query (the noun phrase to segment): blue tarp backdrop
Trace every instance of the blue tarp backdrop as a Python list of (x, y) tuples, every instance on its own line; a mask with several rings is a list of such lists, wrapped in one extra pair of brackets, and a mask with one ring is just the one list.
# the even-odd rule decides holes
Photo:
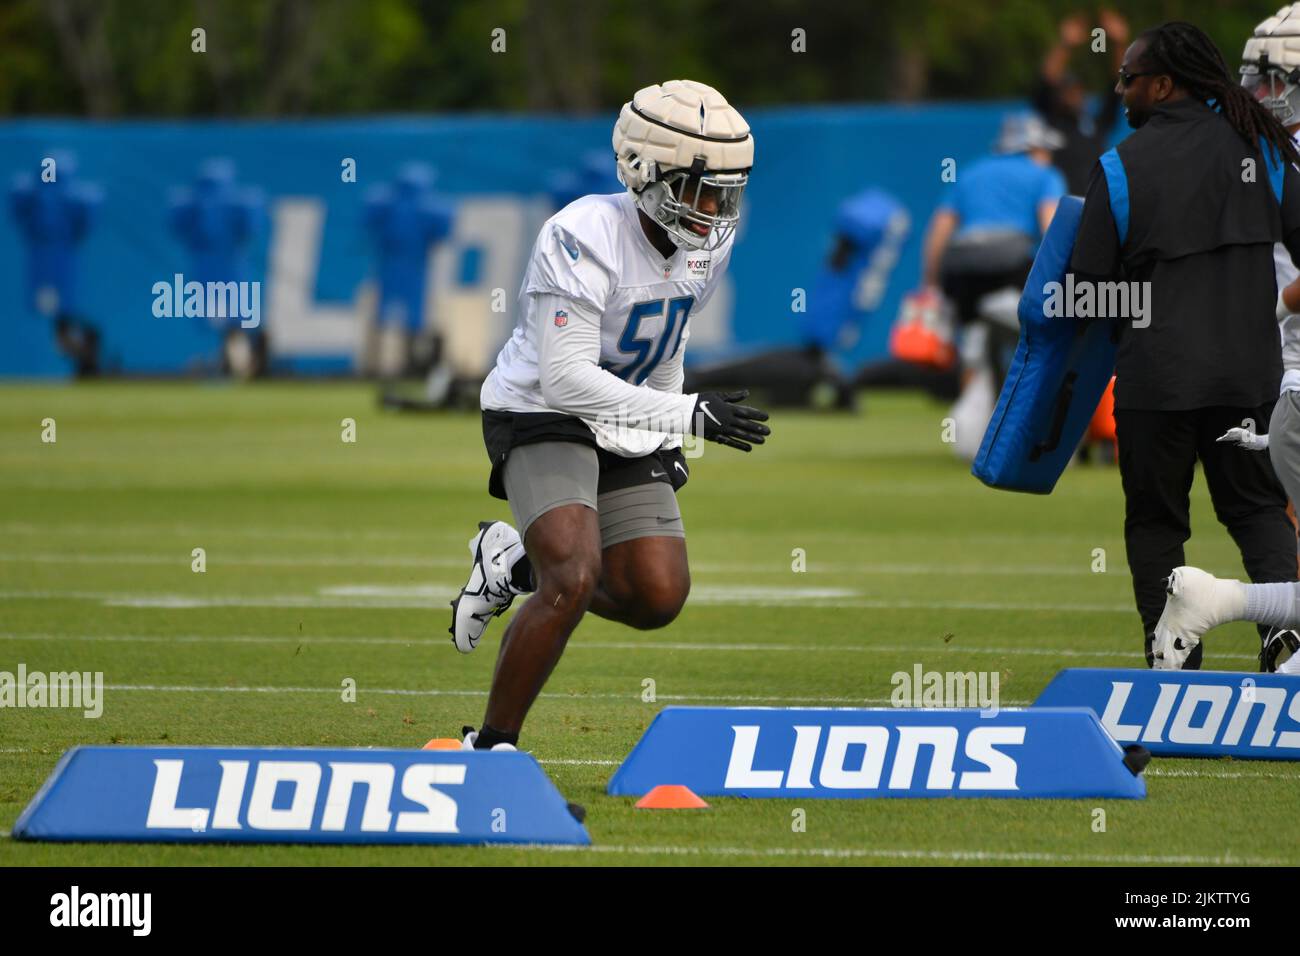
[[(0, 222), (0, 375), (60, 375), (67, 369), (53, 347), (49, 321), (37, 312), (28, 273), (33, 241), (17, 214), (12, 184), (24, 177), (39, 188), (44, 157), (76, 156), (72, 181), (96, 189), (88, 228), (77, 249), (73, 311), (102, 328), (105, 368), (131, 373), (176, 373), (215, 351), (216, 333), (201, 319), (155, 317), (153, 285), (195, 272), (195, 249), (173, 228), (173, 208), (207, 161), (220, 157), (233, 163), (236, 184), (264, 202), (266, 216), (246, 251), (250, 278), (262, 281), (261, 312), (269, 332), (281, 366), (346, 372), (355, 362), (350, 325), (359, 311), (359, 289), (380, 272), (364, 216), (368, 192), (393, 182), (408, 163), (426, 163), (438, 173), (432, 188), (456, 210), (456, 224), (442, 251), (447, 267), (430, 271), (430, 282), (463, 303), (504, 287), (506, 310), (478, 348), (495, 348), (512, 324), (519, 277), (538, 225), (549, 213), (548, 183), (593, 150), (608, 150), (612, 117), (552, 118), (470, 116), (313, 121), (191, 122), (12, 121), (0, 123), (0, 169), (9, 192)], [(716, 333), (692, 343), (695, 356), (797, 340), (791, 308), (793, 289), (811, 290), (828, 249), (839, 202), (870, 185), (897, 195), (912, 215), (912, 231), (884, 298), (855, 348), (841, 356), (851, 364), (882, 354), (901, 295), (917, 283), (921, 233), (942, 190), (941, 163), (951, 156), (960, 165), (988, 152), (1002, 116), (1020, 103), (970, 105), (832, 107), (756, 110), (749, 114), (756, 140), (756, 168), (746, 195), (746, 217), (731, 265), (732, 290)], [(343, 181), (343, 162), (355, 159), (356, 182)]]

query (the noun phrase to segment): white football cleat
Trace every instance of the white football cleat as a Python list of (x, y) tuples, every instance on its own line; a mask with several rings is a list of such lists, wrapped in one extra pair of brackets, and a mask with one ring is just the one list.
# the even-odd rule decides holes
[(449, 629), (455, 646), (461, 653), (469, 653), (475, 649), (491, 618), (500, 615), (508, 608), (517, 594), (524, 593), (513, 588), (510, 582), (510, 568), (506, 562), (508, 550), (522, 542), (518, 533), (511, 525), (501, 521), (479, 523), (479, 532), (468, 543), (473, 559), (469, 580), (458, 596), (451, 602), (452, 624)]
[(1278, 673), (1300, 673), (1300, 634), (1295, 629), (1274, 628), (1270, 630), (1261, 647), (1260, 666), (1261, 672)]
[(1240, 618), (1245, 606), (1245, 596), (1239, 580), (1219, 579), (1200, 569), (1184, 566), (1174, 569), (1167, 581), (1167, 601), (1154, 633), (1153, 652), (1155, 669), (1182, 669), (1188, 657), (1208, 630), (1223, 623)]
[[(478, 731), (467, 728), (465, 728), (465, 735), (462, 741), (461, 748), (462, 751), (471, 751), (475, 750), (475, 742), (478, 736)], [(489, 752), (504, 751), (509, 752), (513, 752), (517, 750), (515, 746), (505, 742), (500, 742), (491, 747)]]

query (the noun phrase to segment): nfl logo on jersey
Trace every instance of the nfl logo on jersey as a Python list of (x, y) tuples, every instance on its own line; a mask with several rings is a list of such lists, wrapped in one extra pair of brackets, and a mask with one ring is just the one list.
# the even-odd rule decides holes
[(562, 327), (566, 325), (568, 320), (568, 315), (566, 310), (557, 310), (554, 317), (554, 324), (558, 327)]

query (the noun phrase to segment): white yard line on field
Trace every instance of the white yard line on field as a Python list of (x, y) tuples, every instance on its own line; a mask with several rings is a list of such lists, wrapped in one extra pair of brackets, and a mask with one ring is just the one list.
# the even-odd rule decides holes
[[(543, 765), (568, 766), (618, 766), (623, 761), (611, 759), (568, 759), (558, 758), (556, 759), (539, 759), (539, 763)], [(0, 754), (32, 754), (44, 752), (35, 748), (21, 748), (8, 747), (0, 749)], [(58, 755), (52, 752), (51, 755)]]
[[(168, 609), (190, 609), (216, 607), (368, 609), (431, 609), (444, 607), (456, 587), (428, 589), (428, 596), (365, 596), (345, 594), (329, 595), (192, 595), (171, 593), (157, 594), (44, 589), (0, 591), (0, 600), (82, 600), (102, 602), (105, 606)], [(722, 586), (696, 586), (689, 599), (692, 605), (740, 605), (750, 607), (783, 607), (892, 610), (965, 610), (1003, 613), (1013, 611), (1067, 613), (1134, 614), (1132, 607), (1126, 604), (1087, 604), (1032, 602), (928, 601), (886, 600), (854, 597), (855, 592), (839, 589), (754, 588), (741, 590)]]
[[(229, 555), (209, 549), (214, 565), (237, 567), (277, 566), (294, 567), (353, 567), (468, 568), (468, 560), (448, 557), (393, 556), (249, 555)], [(188, 550), (165, 554), (151, 553), (103, 553), (81, 554), (47, 553), (30, 554), (14, 553), (0, 553), (0, 563), (144, 565), (159, 566), (174, 566), (188, 570), (192, 559)]]
[[(159, 685), (105, 684), (105, 690), (127, 692), (158, 693), (234, 693), (279, 694), (317, 693), (338, 695), (342, 690), (334, 687)], [(883, 705), (891, 703), (891, 698), (804, 696), (729, 695), (674, 695), (658, 694), (656, 701), (691, 702), (724, 701), (761, 704), (766, 703), (812, 703), (849, 705)], [(424, 696), (487, 697), (488, 690), (377, 688), (362, 687), (357, 688), (358, 694), (409, 696)], [(597, 700), (620, 700), (630, 702), (642, 702), (641, 690), (624, 693), (587, 693), (583, 694), (541, 693), (541, 697), (576, 701)], [(1021, 706), (1029, 703), (1022, 701), (1002, 701), (1002, 706)]]
[[(676, 651), (717, 653), (890, 653), (913, 654), (940, 653), (959, 656), (969, 654), (1127, 660), (1136, 663), (1138, 655), (1136, 650), (990, 646), (960, 642), (940, 645), (934, 642), (911, 644), (796, 644), (766, 643), (639, 641), (588, 641), (578, 637), (567, 646), (571, 650)], [(235, 643), (277, 645), (329, 645), (426, 646), (431, 639), (427, 633), (407, 638), (373, 637), (330, 637), (254, 635), (69, 635), (42, 633), (0, 633), (0, 640), (145, 643)], [(1256, 661), (1257, 654), (1214, 653), (1218, 659)]]
[[(424, 546), (431, 542), (457, 541), (463, 549), (474, 533), (473, 521), (467, 522), (463, 532), (430, 528), (391, 528), (356, 530), (323, 530), (318, 527), (280, 525), (272, 526), (241, 524), (169, 524), (134, 521), (123, 523), (40, 523), (11, 521), (0, 523), (0, 534), (30, 536), (47, 539), (53, 536), (120, 538), (147, 535), (206, 536), (260, 540), (294, 539), (348, 542), (358, 540), (409, 540)], [(1100, 543), (1095, 533), (1066, 534), (1056, 530), (1040, 535), (1026, 529), (1017, 533), (969, 533), (962, 536), (968, 546), (976, 544), (995, 550), (1000, 546), (1023, 547), (1028, 543), (1041, 543), (1050, 548), (1070, 543), (1083, 546), (1084, 564), (1092, 562), (1090, 549)], [(811, 530), (800, 533), (801, 538), (830, 547), (845, 543), (861, 544), (867, 542), (880, 547), (892, 546), (900, 535)], [(708, 532), (708, 539), (725, 542), (739, 539), (747, 543), (736, 550), (753, 551), (748, 542), (771, 535), (769, 529), (732, 527)], [(909, 529), (905, 539), (911, 543), (931, 541), (946, 547), (952, 546), (952, 533), (947, 530)], [(788, 566), (788, 550), (781, 560)]]
[(199, 536), (213, 538), (247, 538), (257, 540), (293, 539), (342, 542), (360, 540), (429, 542), (456, 540), (468, 541), (471, 536), (472, 525), (465, 534), (435, 531), (374, 529), (342, 531), (300, 527), (263, 527), (239, 525), (173, 525), (133, 522), (122, 524), (34, 524), (27, 522), (7, 522), (0, 525), (0, 535), (31, 535), (45, 538), (55, 535), (78, 537), (98, 536), (118, 539), (135, 535), (160, 535)]
[[(961, 575), (966, 576), (1084, 576), (1092, 573), (1087, 566), (1026, 564), (866, 563), (833, 563), (813, 561), (803, 573), (903, 576)], [(468, 568), (468, 561), (463, 556), (419, 555), (354, 556), (350, 555), (240, 555), (213, 551), (214, 562), (226, 566), (277, 566), (453, 568)], [(55, 552), (28, 553), (16, 552), (0, 553), (0, 562), (50, 564), (129, 564), (188, 567), (191, 560), (188, 550), (168, 552), (77, 553)], [(791, 574), (788, 560), (783, 556), (770, 562), (692, 562), (690, 570), (701, 573), (736, 574)], [(1124, 567), (1115, 567), (1112, 572), (1124, 572)]]

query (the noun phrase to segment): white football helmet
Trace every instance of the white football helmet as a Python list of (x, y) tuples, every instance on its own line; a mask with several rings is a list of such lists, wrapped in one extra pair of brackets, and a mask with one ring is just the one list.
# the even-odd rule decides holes
[(675, 245), (686, 250), (717, 249), (738, 225), (741, 196), (753, 163), (754, 143), (748, 124), (716, 89), (691, 80), (676, 80), (640, 89), (622, 109), (612, 135), (619, 180), (632, 192), (640, 209), (663, 227)]
[(1300, 2), (1284, 7), (1256, 27), (1253, 35), (1246, 43), (1240, 68), (1241, 82), (1285, 126), (1300, 124), (1300, 21)]

